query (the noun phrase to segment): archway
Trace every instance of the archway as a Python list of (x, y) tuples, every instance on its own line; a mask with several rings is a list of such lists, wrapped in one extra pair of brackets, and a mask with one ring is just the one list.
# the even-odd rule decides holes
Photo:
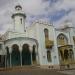
[(6, 62), (6, 66), (8, 66), (9, 68), (10, 64), (10, 58), (9, 49), (10, 48), (6, 47), (7, 55)]
[(12, 51), (11, 58), (11, 62), (12, 66), (16, 66), (20, 65), (20, 54), (18, 45), (14, 44), (12, 47)]
[(22, 65), (31, 65), (31, 54), (29, 50), (29, 45), (28, 44), (24, 44), (23, 46), (22, 55)]

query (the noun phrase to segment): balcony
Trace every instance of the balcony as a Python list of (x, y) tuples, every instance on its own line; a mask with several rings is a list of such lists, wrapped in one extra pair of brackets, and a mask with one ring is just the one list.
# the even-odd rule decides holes
[(45, 42), (45, 47), (47, 48), (51, 48), (53, 46), (54, 42), (51, 40), (46, 39)]

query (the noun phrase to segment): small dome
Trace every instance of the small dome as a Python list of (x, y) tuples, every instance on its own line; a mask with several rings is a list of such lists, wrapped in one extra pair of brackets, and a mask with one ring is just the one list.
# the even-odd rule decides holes
[(70, 28), (68, 27), (73, 27), (73, 25), (71, 21), (67, 20), (63, 22), (59, 28), (61, 29)]
[(22, 9), (21, 5), (16, 5), (15, 8), (17, 10), (22, 10)]
[(64, 27), (73, 27), (72, 22), (68, 20), (67, 19), (64, 23)]

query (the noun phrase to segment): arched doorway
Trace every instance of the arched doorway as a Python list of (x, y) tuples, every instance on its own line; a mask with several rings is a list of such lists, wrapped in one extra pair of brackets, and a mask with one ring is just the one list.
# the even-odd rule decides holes
[(11, 58), (11, 62), (12, 66), (16, 66), (20, 65), (20, 54), (18, 45), (14, 44), (12, 47), (12, 51)]
[(29, 45), (28, 44), (24, 44), (23, 46), (22, 55), (22, 65), (31, 65), (31, 54), (29, 50)]
[(6, 66), (8, 66), (9, 68), (10, 64), (10, 58), (9, 49), (10, 48), (6, 47), (7, 55), (6, 62)]

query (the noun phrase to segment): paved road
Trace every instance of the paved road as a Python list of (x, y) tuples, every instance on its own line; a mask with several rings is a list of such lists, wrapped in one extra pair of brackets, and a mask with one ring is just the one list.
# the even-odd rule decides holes
[(75, 70), (66, 70), (64, 71), (57, 71), (64, 74), (72, 75), (75, 75)]
[(59, 72), (58, 72), (50, 70), (40, 69), (31, 69), (29, 70), (20, 70), (8, 71), (0, 71), (0, 75), (67, 75)]

